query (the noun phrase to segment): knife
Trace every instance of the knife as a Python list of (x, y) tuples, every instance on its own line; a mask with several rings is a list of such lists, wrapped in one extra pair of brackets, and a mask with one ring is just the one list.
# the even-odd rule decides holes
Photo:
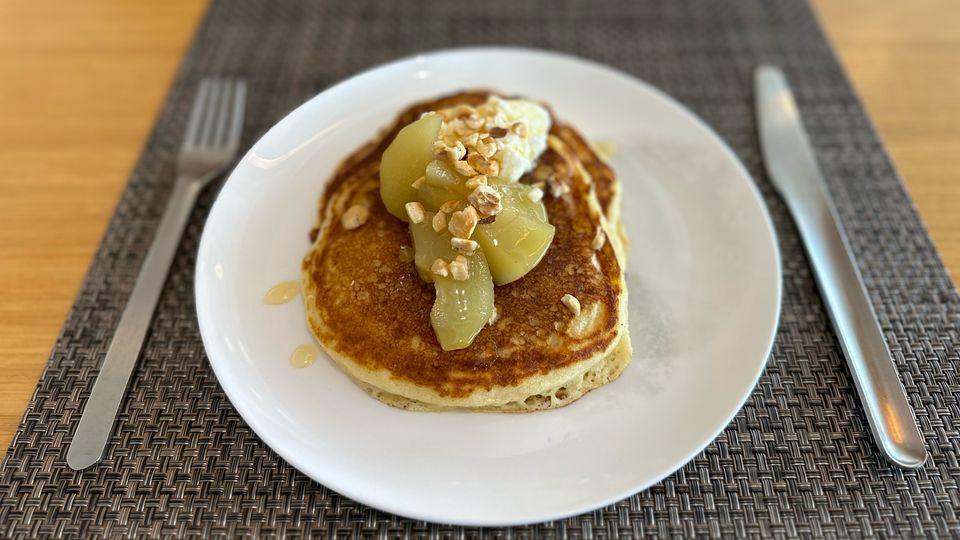
[(904, 468), (920, 468), (927, 459), (926, 449), (896, 369), (829, 194), (827, 185), (818, 166), (788, 83), (782, 71), (772, 66), (760, 66), (755, 73), (756, 105), (761, 145), (766, 168), (774, 186), (785, 202), (798, 228), (813, 268), (815, 277), (852, 375), (876, 443), (888, 460)]

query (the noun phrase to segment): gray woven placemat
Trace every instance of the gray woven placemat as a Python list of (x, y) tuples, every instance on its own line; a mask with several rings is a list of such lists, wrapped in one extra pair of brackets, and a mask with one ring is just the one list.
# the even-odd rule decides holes
[[(637, 535), (866, 536), (960, 535), (960, 464), (958, 350), (960, 303), (951, 282), (871, 126), (805, 3), (798, 1), (608, 1), (598, 2), (487, 0), (480, 2), (331, 2), (226, 0), (213, 3), (127, 187), (0, 471), (0, 537), (70, 536), (253, 535), (377, 536), (616, 537)], [(209, 74), (240, 75), (250, 81), (250, 105), (244, 141), (247, 146), (285, 113), (330, 84), (373, 65), (426, 49), (473, 44), (514, 44), (562, 50), (608, 63), (658, 86), (692, 108), (732, 146), (760, 185), (777, 226), (784, 264), (784, 298), (781, 325), (769, 366), (743, 410), (713, 444), (680, 470), (656, 486), (607, 508), (567, 520), (509, 530), (471, 530), (404, 520), (352, 502), (299, 474), (258, 440), (227, 401), (206, 361), (194, 314), (192, 278), (197, 240), (214, 194), (207, 193), (187, 230), (104, 464), (80, 474), (66, 467), (65, 450), (166, 198), (193, 88), (199, 77)], [(752, 71), (762, 61), (780, 64), (788, 73), (927, 443), (932, 459), (921, 471), (902, 471), (888, 466), (875, 449), (794, 228), (762, 170), (752, 111)]]

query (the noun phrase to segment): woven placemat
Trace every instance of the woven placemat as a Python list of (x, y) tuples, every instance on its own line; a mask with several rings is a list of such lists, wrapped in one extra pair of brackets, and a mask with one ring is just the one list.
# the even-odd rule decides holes
[[(323, 537), (372, 536), (616, 537), (637, 535), (866, 536), (960, 535), (960, 463), (958, 353), (960, 310), (957, 294), (883, 149), (807, 5), (799, 1), (564, 1), (400, 2), (392, 0), (344, 2), (222, 0), (212, 4), (128, 185), (0, 470), (0, 536), (314, 535)], [(621, 68), (663, 89), (696, 111), (732, 146), (760, 186), (777, 226), (784, 265), (784, 295), (781, 325), (769, 366), (741, 413), (707, 450), (660, 484), (607, 508), (567, 520), (507, 530), (472, 530), (406, 520), (357, 504), (315, 483), (282, 461), (251, 432), (225, 397), (206, 361), (195, 319), (192, 280), (198, 238), (214, 194), (206, 192), (187, 230), (104, 464), (79, 474), (65, 466), (66, 448), (169, 191), (174, 162), (196, 80), (207, 74), (239, 75), (251, 83), (245, 146), (250, 144), (288, 111), (332, 83), (376, 64), (427, 49), (477, 44), (514, 44), (567, 51)], [(752, 70), (761, 62), (779, 63), (788, 74), (930, 452), (930, 462), (920, 471), (903, 471), (887, 465), (875, 448), (795, 229), (763, 173), (752, 109)]]

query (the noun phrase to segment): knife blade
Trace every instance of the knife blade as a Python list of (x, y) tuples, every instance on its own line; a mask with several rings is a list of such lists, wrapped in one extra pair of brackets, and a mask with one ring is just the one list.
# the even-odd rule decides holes
[(785, 202), (799, 230), (819, 288), (854, 381), (876, 443), (888, 460), (904, 468), (919, 468), (926, 462), (927, 453), (912, 410), (862, 280), (804, 127), (789, 85), (782, 71), (773, 66), (760, 66), (755, 73), (755, 96), (761, 146), (767, 171), (774, 186)]

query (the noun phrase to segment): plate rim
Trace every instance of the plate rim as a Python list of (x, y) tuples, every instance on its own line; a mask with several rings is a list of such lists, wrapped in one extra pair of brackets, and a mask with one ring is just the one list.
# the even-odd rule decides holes
[(431, 522), (477, 527), (504, 527), (537, 524), (571, 517), (602, 508), (648, 489), (681, 469), (717, 439), (739, 413), (755, 390), (769, 362), (782, 317), (783, 282), (782, 259), (777, 231), (767, 205), (756, 181), (730, 146), (712, 127), (685, 105), (657, 87), (625, 71), (592, 59), (558, 51), (528, 47), (506, 46), (466, 46), (423, 51), (371, 66), (329, 87), (307, 99), (276, 122), (252, 144), (227, 177), (221, 189), (225, 189), (236, 173), (261, 142), (269, 137), (279, 127), (323, 95), (340, 89), (377, 72), (440, 57), (464, 55), (499, 54), (537, 56), (585, 65), (627, 83), (640, 86), (669, 105), (712, 139), (746, 182), (754, 203), (759, 209), (765, 228), (766, 245), (772, 250), (775, 278), (774, 318), (764, 347), (765, 353), (747, 390), (737, 400), (738, 404), (726, 420), (687, 455), (675, 460), (678, 465), (639, 485), (607, 497), (589, 506), (559, 510), (525, 519), (453, 519), (428, 511), (410, 511), (399, 504), (386, 504), (363, 492), (352, 489), (348, 483), (335, 486), (326, 479), (322, 480), (294, 454), (272, 437), (269, 428), (259, 421), (257, 415), (236, 404), (236, 388), (222, 384), (223, 378), (209, 350), (221, 349), (214, 341), (215, 323), (208, 311), (201, 308), (203, 298), (208, 296), (206, 280), (201, 278), (201, 268), (206, 261), (206, 246), (212, 241), (207, 233), (210, 218), (222, 210), (222, 199), (218, 196), (212, 206), (201, 234), (194, 271), (194, 296), (197, 319), (205, 354), (221, 388), (231, 405), (260, 440), (292, 467), (310, 479), (354, 501), (398, 516)]

